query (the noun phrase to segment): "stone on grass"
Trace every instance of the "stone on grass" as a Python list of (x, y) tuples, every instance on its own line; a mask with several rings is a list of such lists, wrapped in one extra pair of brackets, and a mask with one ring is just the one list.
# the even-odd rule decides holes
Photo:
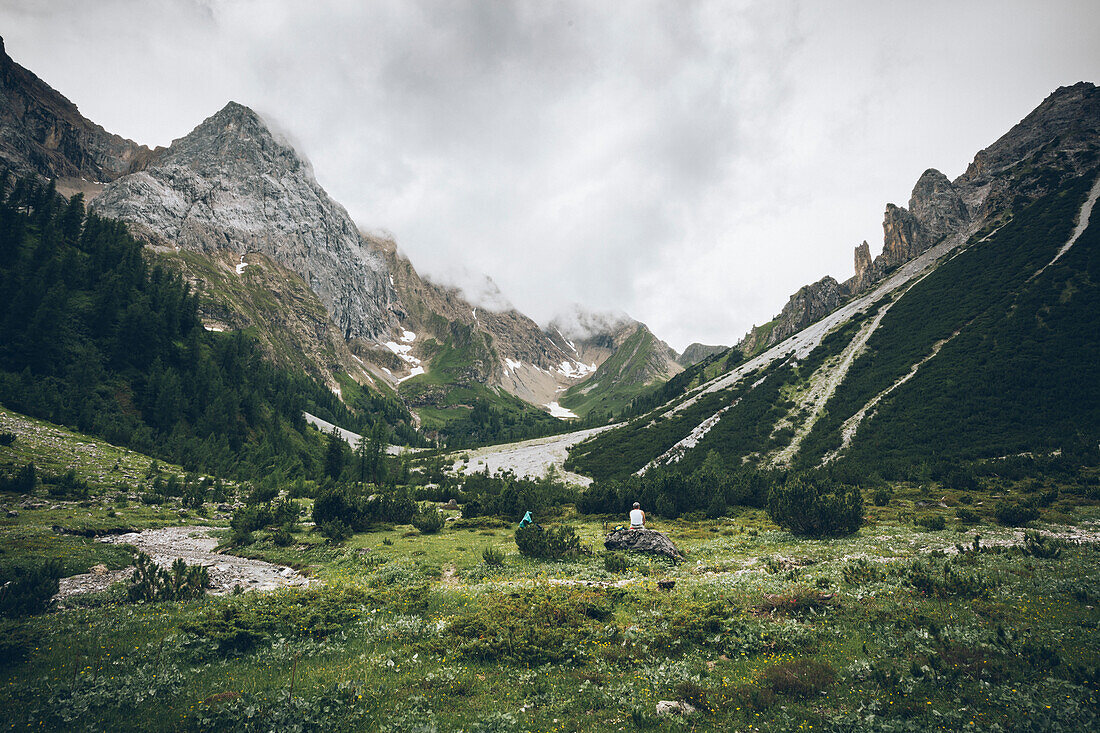
[(663, 534), (654, 530), (636, 529), (617, 529), (609, 533), (605, 539), (604, 545), (607, 550), (627, 550), (660, 555), (679, 562), (684, 559), (682, 554), (670, 540)]
[(671, 701), (663, 700), (656, 703), (656, 715), (659, 717), (667, 717), (675, 715), (684, 716), (688, 716), (697, 712), (697, 709), (689, 703), (682, 701)]

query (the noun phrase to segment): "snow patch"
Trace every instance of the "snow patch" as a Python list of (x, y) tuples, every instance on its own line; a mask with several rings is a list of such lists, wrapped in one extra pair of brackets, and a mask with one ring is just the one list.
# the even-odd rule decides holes
[(416, 333), (406, 330), (402, 331), (401, 341), (405, 343), (409, 343), (414, 342), (417, 336)]
[(598, 367), (594, 364), (589, 365), (579, 362), (563, 361), (560, 366), (556, 371), (566, 378), (579, 378), (595, 372)]
[(249, 266), (245, 262), (245, 255), (242, 254), (240, 257), (240, 263), (236, 265), (236, 274), (241, 275), (246, 267)]
[(507, 369), (513, 372), (523, 366), (521, 361), (513, 360), (509, 358), (505, 358), (505, 364)]
[(203, 326), (206, 331), (211, 332), (224, 332), (224, 329), (222, 327), (214, 325), (204, 324)]
[(552, 416), (561, 419), (575, 418), (580, 417), (568, 409), (561, 406), (555, 401), (547, 404), (545, 406), (549, 411)]
[(425, 369), (421, 366), (416, 366), (410, 371), (408, 375), (397, 380), (399, 384), (410, 379), (414, 377), (425, 373)]
[(421, 365), (421, 360), (409, 354), (413, 346), (406, 344), (398, 344), (392, 340), (383, 344), (388, 348), (396, 355), (404, 361), (412, 366), (417, 367)]

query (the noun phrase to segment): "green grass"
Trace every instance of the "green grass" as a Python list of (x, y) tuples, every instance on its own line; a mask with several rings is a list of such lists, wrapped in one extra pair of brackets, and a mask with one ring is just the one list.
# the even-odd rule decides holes
[[(439, 534), (421, 535), (405, 524), (359, 533), (338, 547), (302, 525), (287, 548), (262, 539), (235, 552), (301, 567), (323, 583), (310, 589), (135, 606), (118, 600), (14, 621), (0, 620), (4, 648), (26, 656), (0, 664), (0, 725), (11, 728), (145, 730), (303, 729), (308, 730), (682, 730), (684, 724), (655, 718), (657, 700), (706, 700), (708, 709), (686, 722), (694, 730), (860, 730), (993, 729), (1089, 730), (1098, 723), (1097, 670), (1100, 663), (1100, 566), (1096, 538), (1100, 501), (1081, 486), (1033, 476), (1018, 480), (983, 476), (977, 489), (953, 490), (935, 483), (895, 482), (887, 506), (866, 505), (868, 522), (855, 536), (807, 541), (782, 531), (759, 509), (734, 508), (731, 516), (703, 521), (649, 519), (650, 527), (666, 533), (688, 557), (681, 565), (628, 553), (623, 563), (605, 563), (602, 537), (625, 517), (578, 517), (569, 506), (541, 523), (569, 522), (595, 554), (563, 562), (542, 562), (519, 556), (510, 526), (491, 520), (448, 521)], [(97, 562), (123, 567), (125, 550), (52, 530), (70, 521), (115, 521), (138, 527), (178, 520), (178, 506), (113, 505), (118, 490), (109, 481), (91, 489), (87, 507), (71, 501), (0, 518), (0, 558), (62, 557), (71, 573)], [(1057, 558), (1033, 557), (1018, 549), (1017, 531), (992, 523), (996, 497), (1018, 500), (1055, 489), (1060, 493), (1042, 512), (1038, 527), (1092, 533), (1092, 543), (1063, 545)], [(975, 535), (994, 552), (942, 556), (957, 545), (972, 547)], [(918, 516), (943, 516), (946, 528), (931, 532), (912, 523)], [(504, 552), (502, 567), (485, 566), (481, 553), (489, 546)], [(974, 511), (979, 524), (964, 524), (955, 517), (960, 506)], [(238, 649), (223, 642), (245, 632), (250, 642)], [(661, 580), (676, 581), (670, 593), (657, 588)], [(4, 494), (2, 503), (11, 507), (21, 498)]]

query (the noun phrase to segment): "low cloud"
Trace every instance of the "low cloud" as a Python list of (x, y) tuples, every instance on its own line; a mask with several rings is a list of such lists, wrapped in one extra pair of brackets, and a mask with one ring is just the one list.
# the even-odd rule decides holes
[(626, 311), (678, 349), (692, 341), (734, 343), (752, 324), (767, 321), (799, 286), (828, 274), (844, 280), (852, 271), (852, 247), (866, 238), (877, 251), (884, 202), (905, 201), (916, 178), (930, 165), (956, 177), (977, 150), (991, 143), (1058, 86), (1075, 82), (1100, 69), (1100, 8), (1087, 1), (893, 4), (858, 0), (839, 3), (651, 0), (637, 2), (432, 0), (308, 3), (285, 0), (104, 0), (100, 2), (9, 0), (0, 10), (8, 51), (106, 128), (152, 146), (180, 137), (232, 98), (262, 112), (312, 160), (317, 179), (366, 230), (388, 229), (421, 271), (487, 273), (516, 307), (543, 324), (575, 302), (593, 311)]

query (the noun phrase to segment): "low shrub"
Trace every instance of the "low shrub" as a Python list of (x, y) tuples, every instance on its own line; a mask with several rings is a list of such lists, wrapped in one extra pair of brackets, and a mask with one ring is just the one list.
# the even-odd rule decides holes
[(364, 489), (348, 486), (334, 486), (319, 492), (313, 506), (312, 515), (313, 521), (319, 526), (338, 520), (345, 523), (355, 531), (364, 531), (372, 525), (383, 522), (398, 524), (408, 524), (417, 510), (417, 506), (402, 489), (392, 493), (382, 493), (367, 495)]
[(17, 564), (0, 569), (0, 617), (15, 618), (45, 612), (50, 608), (53, 596), (57, 593), (63, 569), (61, 559), (52, 558), (39, 563)]
[(956, 518), (960, 523), (971, 525), (981, 523), (981, 516), (971, 509), (960, 507), (955, 510)]
[(189, 566), (182, 558), (177, 558), (173, 563), (170, 570), (166, 570), (157, 565), (146, 553), (138, 552), (134, 559), (135, 569), (127, 590), (129, 601), (136, 602), (176, 601), (198, 598), (206, 594), (209, 578), (206, 568), (200, 565)]
[(1039, 511), (1033, 507), (1013, 502), (999, 501), (996, 506), (994, 514), (997, 522), (1004, 526), (1018, 527), (1023, 526), (1039, 517)]
[(882, 507), (887, 506), (893, 497), (893, 491), (887, 486), (880, 486), (873, 491), (872, 499), (875, 506)]
[(777, 594), (766, 594), (761, 602), (755, 605), (753, 609), (759, 613), (777, 613), (793, 615), (809, 611), (818, 611), (832, 605), (834, 601), (834, 594), (822, 592), (816, 589), (805, 586), (797, 586), (789, 592)]
[(253, 487), (251, 491), (245, 497), (245, 503), (251, 505), (266, 503), (270, 502), (278, 496), (279, 492), (277, 485), (271, 484), (260, 484)]
[(767, 504), (767, 512), (775, 523), (798, 536), (843, 536), (856, 532), (862, 525), (864, 517), (862, 498), (858, 487), (836, 484), (824, 478), (803, 473), (790, 475), (783, 483), (776, 483), (770, 491)]
[(25, 494), (33, 491), (36, 487), (38, 479), (36, 465), (32, 462), (25, 465), (9, 477), (5, 476), (0, 476), (0, 491), (6, 491)]
[(545, 529), (536, 523), (518, 529), (515, 533), (515, 540), (521, 554), (529, 557), (543, 559), (562, 559), (574, 557), (591, 552), (581, 543), (571, 525), (562, 525)]
[(450, 621), (444, 632), (446, 648), (466, 658), (493, 662), (497, 661), (524, 664), (557, 664), (582, 661), (587, 655), (589, 642), (608, 641), (603, 622), (611, 617), (614, 608), (608, 598), (594, 589), (580, 588), (557, 588), (541, 585), (532, 589), (507, 592), (492, 592), (484, 594), (479, 603), (466, 607)]
[(489, 545), (482, 550), (482, 557), (484, 564), (491, 566), (498, 567), (504, 565), (504, 552)]
[(294, 537), (292, 533), (283, 527), (280, 527), (271, 535), (271, 539), (274, 544), (279, 547), (286, 547), (290, 545), (294, 542)]
[(987, 581), (982, 576), (965, 574), (956, 570), (950, 562), (944, 562), (941, 570), (931, 564), (918, 560), (909, 565), (903, 576), (906, 583), (925, 596), (945, 598), (950, 597), (985, 598), (989, 596), (990, 589)]
[(411, 525), (423, 534), (433, 534), (438, 532), (443, 528), (445, 521), (443, 514), (435, 507), (430, 505), (426, 505), (418, 508), (411, 518)]
[(336, 544), (340, 544), (349, 539), (353, 534), (352, 528), (345, 522), (339, 519), (335, 519), (320, 524), (319, 528), (322, 534), (332, 542)]
[(712, 710), (712, 706), (708, 700), (708, 696), (710, 691), (693, 681), (686, 680), (677, 684), (674, 689), (674, 695), (675, 699), (691, 705), (699, 710), (708, 712)]
[(743, 684), (733, 688), (733, 699), (736, 705), (752, 711), (761, 712), (772, 706), (775, 701), (775, 692), (769, 687), (751, 684)]
[(87, 482), (77, 477), (75, 471), (71, 469), (59, 476), (53, 476), (43, 475), (43, 481), (51, 497), (63, 497), (73, 499), (86, 499), (89, 494), (89, 486)]
[(605, 571), (612, 573), (621, 573), (627, 571), (629, 567), (628, 561), (621, 554), (609, 552), (603, 555), (603, 563)]
[(10, 446), (16, 441), (16, 436), (13, 432), (5, 431), (0, 433), (0, 446), (6, 447)]
[(834, 683), (837, 675), (835, 669), (828, 663), (813, 659), (801, 659), (776, 665), (763, 670), (759, 680), (775, 693), (795, 697), (805, 698), (818, 694)]
[(362, 615), (367, 593), (356, 585), (328, 585), (306, 588), (288, 588), (273, 592), (226, 599), (203, 609), (193, 617), (182, 620), (180, 629), (214, 643), (216, 652), (223, 655), (241, 654), (252, 649), (260, 642), (271, 636), (320, 639), (340, 630)]
[(1025, 534), (1022, 549), (1024, 554), (1032, 557), (1044, 559), (1059, 559), (1066, 542), (1050, 538), (1035, 531), (1028, 530)]
[(845, 582), (851, 585), (860, 585), (866, 583), (883, 581), (886, 577), (885, 569), (878, 564), (862, 558), (847, 562), (842, 570), (842, 576)]
[(12, 620), (0, 619), (0, 670), (14, 665), (24, 660), (39, 642), (39, 634), (24, 623)]
[(946, 522), (944, 516), (937, 514), (921, 515), (914, 519), (914, 524), (919, 527), (932, 531), (940, 531), (946, 528)]

